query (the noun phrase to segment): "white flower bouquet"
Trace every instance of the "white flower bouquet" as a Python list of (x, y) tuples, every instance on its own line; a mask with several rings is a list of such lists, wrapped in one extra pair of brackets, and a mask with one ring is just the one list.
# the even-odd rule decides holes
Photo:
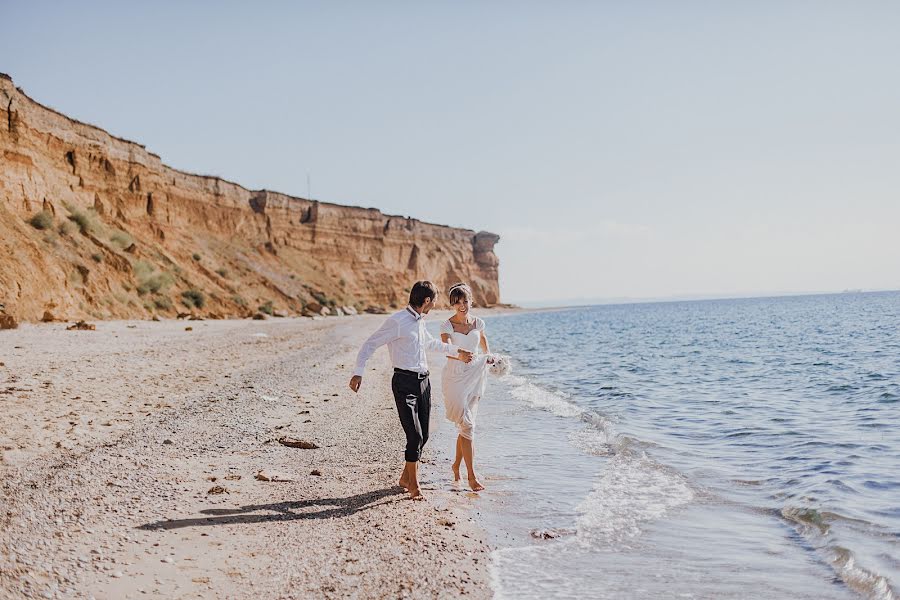
[(497, 377), (502, 377), (508, 375), (511, 371), (511, 361), (509, 356), (498, 354), (489, 354), (487, 362), (489, 366), (489, 373)]

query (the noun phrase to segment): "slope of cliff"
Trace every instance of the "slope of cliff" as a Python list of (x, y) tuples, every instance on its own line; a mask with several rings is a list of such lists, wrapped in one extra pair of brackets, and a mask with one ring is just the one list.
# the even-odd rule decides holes
[(428, 278), (444, 289), (456, 281), (469, 281), (480, 305), (499, 303), (498, 260), (493, 251), (498, 235), (454, 228), (383, 214), (379, 210), (345, 206), (293, 197), (270, 191), (252, 191), (220, 178), (190, 174), (167, 167), (143, 146), (113, 136), (96, 127), (73, 120), (30, 99), (10, 78), (0, 73), (0, 304), (19, 320), (38, 320), (47, 311), (60, 318), (127, 318), (192, 311), (214, 316), (246, 316), (263, 307), (298, 313), (313, 302), (362, 309), (403, 305), (411, 281)]

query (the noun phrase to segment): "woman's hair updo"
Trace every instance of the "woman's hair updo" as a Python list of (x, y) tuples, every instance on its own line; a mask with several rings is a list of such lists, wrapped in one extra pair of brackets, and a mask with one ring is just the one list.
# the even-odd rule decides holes
[(473, 301), (473, 294), (471, 289), (468, 284), (461, 282), (451, 286), (448, 292), (450, 305), (453, 305), (466, 298), (471, 302)]

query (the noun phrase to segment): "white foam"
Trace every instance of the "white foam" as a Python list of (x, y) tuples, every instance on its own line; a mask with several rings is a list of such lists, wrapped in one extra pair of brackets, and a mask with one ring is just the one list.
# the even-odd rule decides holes
[(510, 392), (513, 397), (539, 409), (542, 409), (562, 417), (579, 417), (584, 411), (569, 401), (562, 394), (543, 389), (529, 382), (525, 378), (514, 376), (506, 376), (513, 387)]
[(570, 433), (569, 440), (573, 445), (589, 455), (600, 456), (609, 456), (615, 452), (613, 443), (614, 436), (607, 428), (597, 429), (590, 426)]
[(896, 600), (897, 596), (893, 592), (887, 579), (883, 576), (857, 565), (855, 558), (850, 552), (836, 554), (831, 561), (842, 580), (850, 587), (864, 596), (873, 600)]
[(577, 521), (578, 537), (582, 542), (620, 540), (640, 534), (640, 524), (658, 519), (673, 508), (690, 502), (695, 495), (683, 477), (654, 462), (644, 455), (636, 456), (619, 454), (609, 461), (592, 491), (579, 506), (580, 515)]

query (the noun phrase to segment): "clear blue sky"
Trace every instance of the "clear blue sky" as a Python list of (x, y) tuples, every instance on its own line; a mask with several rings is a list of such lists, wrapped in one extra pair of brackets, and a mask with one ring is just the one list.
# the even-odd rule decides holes
[(314, 198), (381, 209), (385, 212), (500, 233), (501, 283), (505, 301), (789, 292), (900, 287), (900, 2), (393, 2), (245, 3), (208, 2), (98, 3), (1, 2), (0, 68), (37, 100), (146, 146), (175, 168), (219, 175), (251, 188), (265, 188), (306, 196), (306, 172), (311, 173)]

